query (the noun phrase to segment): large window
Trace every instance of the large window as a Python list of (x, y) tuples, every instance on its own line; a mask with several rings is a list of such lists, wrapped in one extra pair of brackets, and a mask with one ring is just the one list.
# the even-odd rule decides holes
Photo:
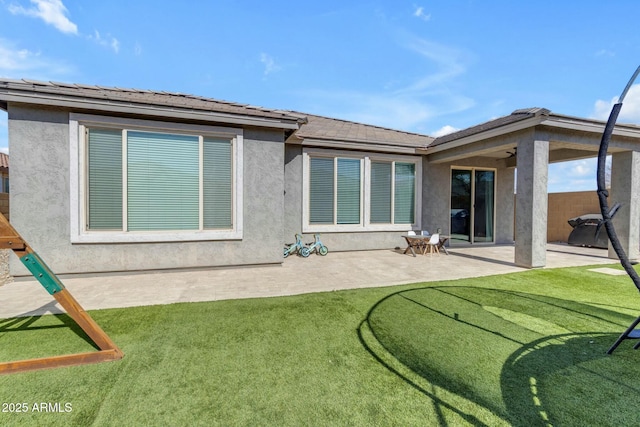
[(303, 196), (305, 218), (304, 231), (308, 232), (321, 231), (360, 231), (405, 230), (417, 227), (417, 210), (419, 206), (420, 158), (405, 156), (385, 156), (364, 154), (357, 157), (349, 156), (323, 150), (305, 150), (305, 189)]
[(115, 126), (119, 122), (94, 123), (90, 120), (86, 123), (78, 122), (78, 219), (79, 224), (75, 233), (76, 241), (153, 241), (198, 240), (241, 237), (239, 206), (238, 170), (241, 165), (237, 153), (242, 139), (239, 133), (197, 126), (175, 126), (150, 130), (148, 125), (136, 127), (140, 121), (125, 121), (127, 126)]

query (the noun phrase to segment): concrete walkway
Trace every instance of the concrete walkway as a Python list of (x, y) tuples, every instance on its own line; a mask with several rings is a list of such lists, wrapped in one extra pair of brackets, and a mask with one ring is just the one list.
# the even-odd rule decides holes
[[(450, 255), (419, 255), (415, 257), (390, 250), (330, 253), (325, 257), (313, 255), (306, 259), (295, 256), (288, 258), (280, 265), (129, 274), (115, 274), (86, 277), (80, 276), (61, 277), (64, 284), (86, 310), (96, 309), (230, 299), (281, 296), (315, 292), (383, 286), (503, 274), (526, 270), (513, 265), (514, 246), (486, 246), (449, 249)], [(36, 280), (20, 279), (0, 287), (0, 318), (37, 315), (48, 313), (62, 313), (61, 308)], [(580, 248), (563, 245), (549, 244), (547, 250), (547, 268), (617, 263), (607, 257), (607, 250)]]

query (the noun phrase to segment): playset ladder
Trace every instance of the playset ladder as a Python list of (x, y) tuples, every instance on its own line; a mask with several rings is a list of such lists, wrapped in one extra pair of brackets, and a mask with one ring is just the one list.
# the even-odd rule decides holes
[(101, 350), (90, 352), (0, 363), (0, 374), (14, 373), (40, 369), (79, 365), (118, 360), (123, 357), (123, 353), (75, 299), (58, 278), (13, 227), (1, 213), (0, 216), (0, 249), (11, 249), (31, 273), (49, 293), (53, 296), (66, 312)]

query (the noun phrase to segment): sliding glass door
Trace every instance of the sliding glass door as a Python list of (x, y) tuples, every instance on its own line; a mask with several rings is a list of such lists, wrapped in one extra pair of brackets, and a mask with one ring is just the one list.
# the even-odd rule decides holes
[(474, 170), (474, 182), (473, 231), (474, 242), (494, 242), (494, 207), (495, 172), (488, 170)]
[(451, 189), (451, 212), (450, 210), (451, 222), (450, 226), (451, 234), (450, 242), (471, 242), (471, 222), (472, 200), (472, 170), (457, 170), (452, 170)]
[(452, 242), (494, 242), (495, 172), (495, 170), (470, 169), (452, 169), (451, 180), (450, 228)]

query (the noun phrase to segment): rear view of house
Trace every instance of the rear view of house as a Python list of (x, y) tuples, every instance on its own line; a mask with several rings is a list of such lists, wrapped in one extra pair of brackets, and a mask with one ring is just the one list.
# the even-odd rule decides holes
[[(401, 235), (410, 230), (442, 230), (454, 245), (515, 244), (515, 264), (527, 267), (545, 266), (546, 254), (548, 163), (596, 156), (603, 122), (560, 115), (541, 108), (518, 110), (509, 115), (439, 138), (302, 113), (267, 109), (184, 94), (21, 80), (0, 80), (0, 108), (7, 111), (12, 168), (11, 185), (11, 222), (58, 273), (87, 273), (283, 263), (282, 246), (297, 233), (320, 234), (332, 252), (391, 248), (402, 245)], [(624, 206), (614, 219), (631, 259), (637, 259), (640, 233), (640, 127), (617, 124), (609, 149), (613, 156), (612, 197)], [(25, 274), (20, 265), (11, 265), (15, 274)]]

